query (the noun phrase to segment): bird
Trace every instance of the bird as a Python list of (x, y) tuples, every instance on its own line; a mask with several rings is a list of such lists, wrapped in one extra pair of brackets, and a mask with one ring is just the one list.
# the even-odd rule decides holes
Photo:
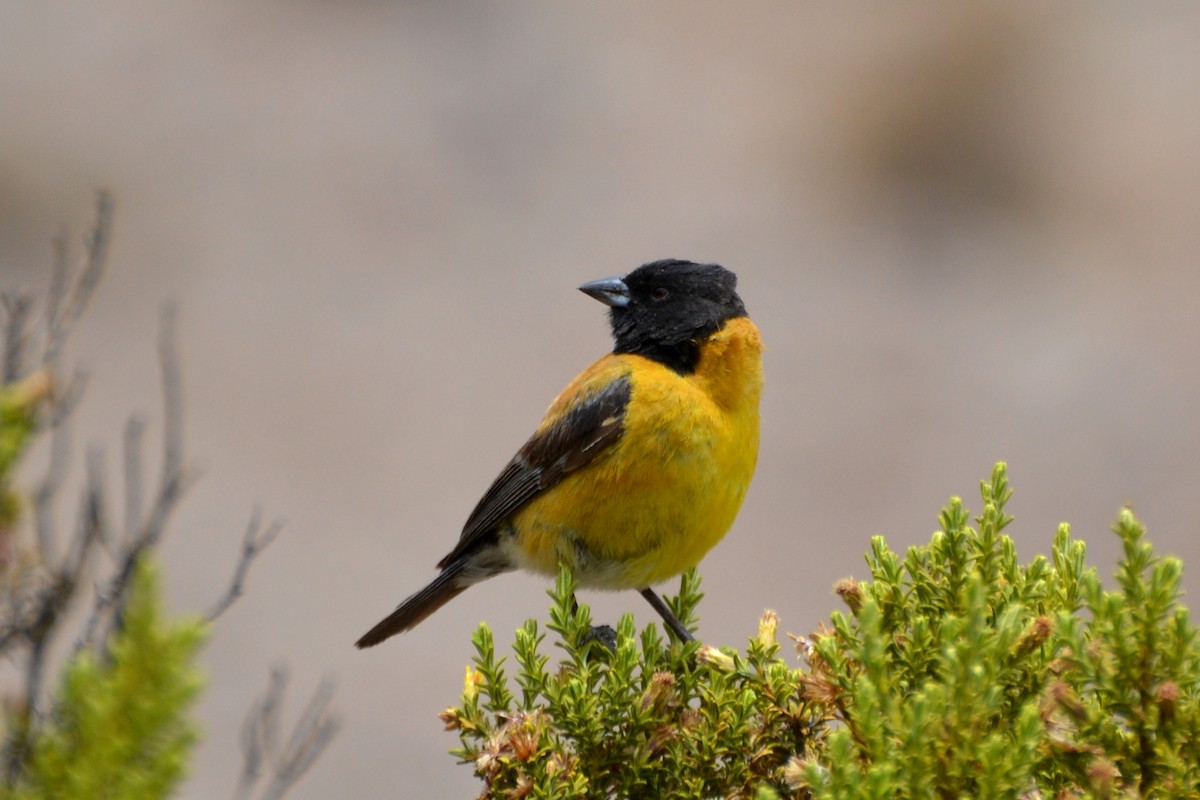
[(639, 591), (682, 642), (695, 639), (651, 587), (697, 565), (731, 528), (755, 473), (760, 437), (759, 405), (763, 386), (761, 337), (736, 290), (737, 275), (719, 265), (669, 258), (647, 263), (624, 275), (584, 283), (579, 290), (608, 306), (614, 348), (571, 381), (550, 405), (536, 431), (505, 466), (471, 512), (453, 549), (437, 565), (441, 572), (355, 642), (358, 649), (371, 647), (414, 627), (472, 585), (517, 568), (553, 577), (565, 563), (581, 588)]

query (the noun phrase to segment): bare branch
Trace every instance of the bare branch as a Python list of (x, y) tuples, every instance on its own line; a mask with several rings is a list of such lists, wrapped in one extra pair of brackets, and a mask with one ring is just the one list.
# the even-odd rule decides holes
[[(53, 253), (50, 284), (46, 304), (46, 326), (48, 331), (47, 338), (52, 338), (60, 328), (60, 321), (69, 284), (70, 270), (70, 255), (69, 238), (66, 230), (62, 230), (52, 239)], [(49, 357), (43, 360), (50, 361)]]
[(73, 284), (70, 280), (69, 253), (65, 235), (56, 239), (54, 270), (47, 310), (48, 332), (43, 360), (48, 364), (54, 364), (73, 326), (77, 321), (90, 300), (104, 272), (112, 233), (113, 205), (111, 196), (104, 191), (97, 193), (96, 218), (91, 231), (85, 238), (85, 261)]
[(184, 447), (182, 381), (175, 336), (175, 330), (177, 313), (174, 305), (168, 304), (162, 308), (160, 324), (159, 349), (164, 417), (164, 458), (162, 474), (164, 484), (161, 491), (165, 494), (179, 487), (183, 480), (183, 451)]
[(340, 722), (330, 710), (335, 688), (331, 679), (324, 679), (319, 685), (294, 728), (286, 750), (281, 753), (274, 782), (263, 795), (263, 800), (273, 800), (282, 796), (299, 781), (325, 749), (340, 728)]
[(125, 496), (124, 529), (124, 541), (134, 541), (142, 524), (143, 484), (141, 446), (145, 427), (144, 420), (131, 416), (126, 425), (123, 443)]
[(52, 564), (55, 557), (54, 532), (56, 528), (54, 517), (55, 502), (66, 475), (70, 454), (70, 437), (67, 423), (68, 419), (64, 417), (51, 426), (49, 460), (44, 477), (34, 492), (34, 518), (39, 555), (43, 564)]
[(0, 640), (0, 650), (17, 641), (27, 641), (30, 646), (22, 706), (32, 714), (36, 709), (40, 694), (47, 647), (59, 628), (57, 624), (62, 613), (70, 604), (83, 577), (91, 553), (103, 536), (105, 509), (103, 486), (101, 452), (95, 449), (88, 453), (87, 485), (84, 489), (75, 538), (68, 552), (63, 556), (50, 584), (40, 592), (30, 608), (30, 612), (17, 619)]
[(103, 487), (103, 453), (97, 448), (91, 448), (88, 453), (86, 474), (87, 478), (77, 529), (76, 537), (71, 547), (62, 560), (63, 566), (62, 574), (74, 587), (82, 576), (91, 551), (97, 543), (103, 541), (106, 526), (104, 521), (106, 504)]
[(251, 565), (255, 558), (273, 542), (282, 528), (283, 522), (278, 520), (271, 523), (265, 530), (261, 529), (261, 515), (259, 510), (255, 508), (243, 539), (241, 554), (229, 587), (225, 593), (210, 609), (205, 616), (209, 622), (214, 621), (230, 607), (244, 592), (244, 584)]
[(267, 691), (248, 713), (242, 728), (243, 769), (234, 793), (235, 800), (248, 800), (263, 774), (265, 765), (272, 773), (260, 796), (260, 800), (278, 800), (296, 785), (333, 739), (341, 724), (330, 708), (335, 688), (330, 680), (322, 680), (293, 729), (284, 748), (278, 749), (281, 708), (288, 677), (285, 668), (279, 667), (272, 670)]
[(85, 238), (87, 261), (76, 285), (73, 315), (76, 320), (89, 301), (104, 271), (111, 242), (114, 204), (111, 195), (106, 191), (101, 190), (97, 193), (96, 204), (96, 220), (92, 229)]
[[(146, 424), (137, 416), (127, 421), (122, 444), (123, 494), (119, 520), (112, 515), (101, 450), (93, 448), (86, 454), (84, 480), (74, 532), (65, 533), (58, 510), (70, 475), (72, 418), (87, 381), (80, 371), (62, 380), (64, 347), (104, 274), (112, 233), (112, 203), (107, 193), (98, 195), (94, 225), (84, 242), (82, 264), (75, 264), (67, 235), (56, 237), (50, 289), (41, 310), (22, 294), (0, 295), (5, 318), (0, 322), (0, 381), (20, 380), (27, 371), (45, 371), (50, 404), (39, 418), (37, 434), (49, 436), (48, 462), (33, 495), (32, 516), (36, 533), (36, 551), (0, 588), (0, 657), (21, 657), (21, 671), (8, 702), (10, 724), (0, 740), (0, 793), (20, 788), (33, 743), (50, 718), (38, 705), (54, 676), (53, 639), (66, 635), (66, 612), (85, 585), (94, 587), (90, 613), (78, 630), (74, 655), (89, 647), (109, 656), (112, 637), (120, 631), (137, 564), (166, 535), (168, 523), (195, 475), (186, 460), (181, 372), (175, 337), (176, 310), (170, 306), (163, 308), (158, 342), (163, 410), (163, 454), (156, 486), (146, 486), (144, 443)], [(264, 693), (248, 714), (241, 734), (245, 763), (235, 796), (275, 800), (291, 789), (325, 750), (340, 726), (331, 711), (333, 684), (323, 680), (294, 726), (281, 733), (287, 671), (276, 668)], [(257, 509), (249, 522), (228, 588), (208, 612), (208, 622), (217, 619), (242, 595), (253, 562), (278, 536), (283, 523), (276, 520), (265, 526)], [(111, 565), (103, 569), (92, 554), (102, 546), (112, 557)]]
[(50, 427), (58, 425), (73, 414), (84, 393), (90, 376), (86, 371), (77, 368), (73, 373), (70, 380), (56, 386), (46, 424)]
[(283, 695), (287, 680), (286, 668), (276, 667), (271, 670), (267, 689), (261, 698), (253, 703), (243, 722), (240, 738), (243, 755), (243, 766), (234, 795), (235, 800), (249, 798), (264, 770), (269, 754), (274, 752), (278, 736), (277, 732)]
[(100, 640), (99, 635), (107, 613), (114, 605), (117, 598), (111, 594), (104, 587), (96, 586), (94, 590), (93, 609), (80, 632), (72, 649), (72, 656), (76, 655), (86, 649), (95, 647)]
[(116, 604), (115, 617), (119, 627), (133, 574), (141, 555), (159, 542), (169, 519), (190, 484), (190, 478), (184, 472), (181, 377), (174, 339), (174, 312), (169, 307), (164, 309), (159, 344), (164, 412), (164, 457), (159, 487), (148, 516), (131, 540), (124, 545), (120, 566), (104, 594), (110, 595)]
[(98, 197), (96, 225), (87, 243), (87, 261), (73, 290), (69, 289), (69, 256), (65, 236), (55, 240), (52, 279), (45, 312), (46, 328), (40, 349), (30, 322), (34, 310), (30, 298), (22, 295), (4, 295), (3, 304), (6, 314), (0, 381), (10, 382), (21, 377), (26, 370), (46, 369), (52, 390), (50, 412), (40, 419), (41, 431), (51, 431), (51, 444), (46, 475), (34, 494), (34, 516), (39, 562), (34, 563), (20, 582), (10, 582), (11, 593), (5, 599), (5, 627), (0, 636), (0, 655), (17, 645), (28, 647), (23, 677), (23, 694), (10, 700), (17, 709), (16, 724), (6, 734), (7, 757), (4, 764), (5, 785), (12, 787), (23, 771), (44, 680), (48, 646), (87, 563), (87, 557), (103, 524), (103, 496), (98, 457), (94, 453), (89, 460), (89, 477), (76, 537), (70, 552), (59, 559), (55, 551), (53, 509), (65, 476), (69, 451), (64, 429), (84, 382), (74, 381), (74, 391), (64, 391), (54, 372), (57, 357), (72, 324), (84, 310), (103, 272), (111, 229), (112, 203), (106, 194)]
[[(24, 770), (30, 747), (32, 726), (36, 713), (31, 706), (21, 707), (15, 728), (7, 742), (7, 758), (5, 766), (5, 784), (11, 787)], [(40, 689), (45, 660), (45, 643), (39, 640), (32, 644), (28, 657), (25, 678), (25, 696), (37, 696)]]
[(3, 366), (0, 375), (0, 383), (11, 383), (21, 377), (26, 355), (28, 335), (27, 328), (32, 309), (32, 299), (24, 293), (13, 293), (5, 292), (0, 297), (0, 301), (5, 311)]

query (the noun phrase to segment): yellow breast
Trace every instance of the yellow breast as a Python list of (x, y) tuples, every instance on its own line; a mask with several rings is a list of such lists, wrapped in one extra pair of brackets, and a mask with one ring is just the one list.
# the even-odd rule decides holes
[(758, 330), (747, 317), (730, 320), (703, 344), (696, 371), (683, 376), (652, 360), (629, 354), (608, 356), (580, 375), (572, 386), (628, 373), (633, 383), (622, 436), (609, 450), (534, 500), (513, 517), (513, 559), (529, 569), (554, 575), (560, 562), (570, 565), (581, 585), (613, 589), (641, 588), (663, 581), (698, 563), (731, 527), (753, 476), (759, 445), (759, 401), (762, 387), (761, 342)]

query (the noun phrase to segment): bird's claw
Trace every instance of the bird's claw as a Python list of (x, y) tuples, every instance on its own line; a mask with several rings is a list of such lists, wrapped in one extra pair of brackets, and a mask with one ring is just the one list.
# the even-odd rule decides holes
[(611, 652), (616, 653), (617, 637), (615, 629), (608, 625), (594, 625), (582, 639), (580, 643), (582, 647), (593, 641), (598, 642)]

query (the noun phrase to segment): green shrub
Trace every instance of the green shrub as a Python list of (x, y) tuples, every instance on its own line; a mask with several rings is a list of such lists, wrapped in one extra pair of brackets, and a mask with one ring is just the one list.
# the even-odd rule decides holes
[[(1122, 510), (1114, 530), (1124, 545), (1115, 591), (1106, 591), (1085, 558), (1085, 545), (1060, 526), (1048, 557), (1021, 564), (1005, 528), (1013, 520), (1004, 510), (1011, 493), (1003, 463), (982, 486), (983, 513), (973, 521), (958, 497), (951, 500), (930, 543), (898, 556), (878, 537), (871, 541), (870, 581), (840, 581), (836, 589), (849, 608), (810, 636), (797, 638), (798, 664), (781, 658), (774, 611), (765, 613), (745, 652), (663, 639), (654, 625), (637, 632), (629, 614), (619, 620), (615, 650), (591, 636), (590, 612), (574, 603), (572, 578), (564, 570), (552, 593), (549, 629), (563, 655), (552, 666), (537, 622), (526, 622), (514, 642), (515, 678), (510, 682), (486, 624), (474, 633), (476, 656), (467, 673), (461, 704), (441, 714), (462, 741), (455, 754), (484, 781), (482, 797), (815, 798), (939, 798), (1200, 797), (1200, 655), (1196, 629), (1179, 603), (1181, 564), (1175, 559), (1155, 557), (1133, 512)], [(670, 606), (691, 627), (701, 595), (695, 572), (689, 572)]]
[(183, 778), (197, 734), (189, 713), (204, 683), (195, 662), (209, 626), (201, 620), (173, 621), (165, 620), (157, 572), (148, 558), (139, 563), (121, 629), (113, 635), (105, 658), (87, 650), (77, 653), (63, 671), (52, 720), (37, 730), (19, 788), (10, 795), (15, 798), (158, 798), (170, 796)]

